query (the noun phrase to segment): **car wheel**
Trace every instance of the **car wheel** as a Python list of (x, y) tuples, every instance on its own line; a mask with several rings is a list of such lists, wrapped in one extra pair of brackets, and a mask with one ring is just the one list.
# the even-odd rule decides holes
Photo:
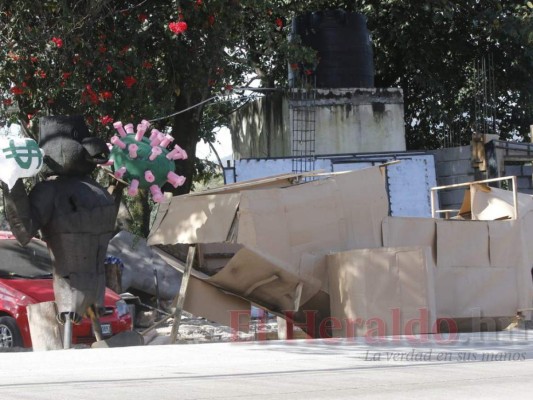
[(0, 317), (0, 348), (6, 348), (21, 347), (23, 346), (22, 339), (19, 329), (14, 318), (8, 316)]

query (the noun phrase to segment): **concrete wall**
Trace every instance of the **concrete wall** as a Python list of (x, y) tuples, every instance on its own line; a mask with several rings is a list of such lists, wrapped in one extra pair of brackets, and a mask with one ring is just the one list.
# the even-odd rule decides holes
[(404, 119), (403, 93), (400, 89), (374, 89), (317, 89), (316, 106), (316, 154), (332, 154), (401, 151), (406, 151)]
[[(384, 89), (351, 89), (317, 89), (315, 93), (315, 155), (394, 151), (406, 151), (405, 138), (403, 94), (398, 88)], [(292, 157), (291, 109), (304, 103), (293, 99), (298, 96), (293, 93), (289, 104), (287, 93), (278, 92), (270, 94), (247, 105), (232, 116), (230, 125), (235, 159), (245, 158)]]
[(289, 115), (288, 101), (285, 95), (281, 93), (270, 93), (266, 97), (258, 99), (250, 103), (231, 116), (229, 129), (231, 133), (234, 158), (236, 159), (257, 157), (259, 158), (287, 156), (291, 154)]
[[(457, 147), (440, 149), (432, 151), (435, 159), (437, 186), (442, 186), (474, 181), (474, 170), (471, 165), (471, 146), (461, 146)], [(459, 189), (449, 190), (439, 192), (439, 209), (459, 209), (462, 203), (464, 195), (464, 187)]]
[(519, 192), (529, 194), (533, 194), (533, 186), (532, 179), (533, 169), (531, 164), (526, 164), (516, 165), (504, 164), (504, 176), (517, 176), (517, 184)]

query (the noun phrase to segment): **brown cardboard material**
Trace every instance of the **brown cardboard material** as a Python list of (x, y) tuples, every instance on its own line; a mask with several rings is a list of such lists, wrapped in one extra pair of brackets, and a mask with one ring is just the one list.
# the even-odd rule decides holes
[(382, 227), (383, 243), (383, 247), (398, 247), (419, 246), (431, 248), (431, 251), (435, 264), (437, 259), (436, 252), (436, 219), (431, 218), (405, 217), (387, 217), (383, 219)]
[[(514, 218), (514, 208), (513, 191), (490, 187), (484, 184), (475, 184), (470, 186), (470, 189), (465, 190), (464, 201), (458, 214), (475, 220), (497, 220), (510, 219)], [(518, 218), (533, 210), (533, 196), (523, 193), (517, 193), (517, 204)]]
[(280, 261), (255, 249), (244, 247), (237, 252), (224, 268), (214, 275), (204, 280), (205, 281), (249, 300), (276, 313), (282, 313), (286, 311), (295, 311), (299, 309), (300, 305), (306, 302), (317, 293), (320, 287), (320, 281), (313, 279), (302, 279), (288, 270), (291, 270)]
[(158, 211), (156, 221), (147, 240), (148, 245), (161, 244), (172, 244), (181, 243), (186, 244), (220, 242), (225, 241), (230, 230), (241, 196), (237, 194), (226, 194), (199, 196), (180, 196), (172, 198), (169, 204), (165, 204)]
[[(189, 280), (187, 293), (185, 298), (184, 309), (194, 315), (203, 317), (226, 326), (234, 326), (238, 320), (239, 330), (246, 332), (248, 331), (250, 317), (251, 303), (239, 297), (223, 291), (204, 281), (207, 276), (197, 271), (193, 270)], [(183, 273), (184, 265), (178, 260), (169, 254), (154, 246), (153, 251), (170, 265)]]
[(405, 335), (412, 336), (434, 332), (436, 328), (435, 319), (434, 266), (429, 247), (398, 247), (355, 250), (327, 255), (327, 263), (330, 283), (331, 315), (338, 326), (333, 331), (334, 337), (346, 337), (363, 336), (371, 340), (374, 336), (389, 335)]
[(460, 266), (437, 268), (435, 277), (436, 285), (436, 297), (437, 311), (439, 318), (449, 317), (454, 318), (473, 318), (482, 316), (487, 317), (514, 316), (520, 307), (519, 294), (517, 288), (517, 269), (513, 268)]
[(484, 221), (439, 220), (436, 221), (437, 248), (437, 268), (458, 266), (465, 267), (485, 267), (490, 265), (489, 250), (488, 223)]
[[(302, 284), (301, 291), (302, 303), (311, 298), (322, 288), (328, 286), (320, 283), (327, 281), (324, 255), (331, 251), (367, 247), (378, 247), (382, 246), (381, 231), (381, 221), (388, 213), (387, 195), (383, 176), (378, 166), (364, 170), (329, 174), (321, 179), (287, 187), (267, 188), (272, 183), (271, 179), (257, 180), (250, 184), (241, 183), (239, 192), (221, 188), (218, 193), (194, 196), (177, 196), (160, 208), (153, 228), (148, 239), (150, 245), (186, 243), (204, 243), (229, 241), (235, 237), (237, 243), (254, 252), (255, 259), (244, 262), (239, 261), (239, 272), (250, 287), (268, 278), (257, 275), (251, 267), (255, 261), (261, 264), (268, 259), (272, 270), (278, 268), (276, 275), (280, 276), (281, 271)], [(272, 297), (284, 289), (284, 282), (280, 280), (264, 286), (254, 294), (262, 294), (262, 298), (252, 298), (258, 304), (272, 304)], [(243, 296), (243, 291), (236, 291), (229, 279), (223, 282), (212, 279), (207, 281)], [(216, 275), (220, 277), (225, 276), (225, 269), (232, 270), (233, 258)], [(276, 307), (288, 307), (286, 296)], [(236, 236), (229, 235), (231, 231), (237, 232)], [(249, 278), (257, 279), (255, 283), (250, 282)]]

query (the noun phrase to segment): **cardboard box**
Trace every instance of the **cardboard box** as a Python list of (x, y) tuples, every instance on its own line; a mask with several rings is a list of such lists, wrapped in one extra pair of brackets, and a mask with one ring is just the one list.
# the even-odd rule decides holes
[(426, 247), (395, 247), (373, 249), (355, 250), (328, 255), (327, 259), (330, 285), (331, 315), (337, 328), (333, 330), (334, 337), (365, 337), (371, 341), (377, 336), (402, 335), (413, 337), (434, 332), (436, 328), (436, 318), (434, 284), (434, 266), (430, 249)]

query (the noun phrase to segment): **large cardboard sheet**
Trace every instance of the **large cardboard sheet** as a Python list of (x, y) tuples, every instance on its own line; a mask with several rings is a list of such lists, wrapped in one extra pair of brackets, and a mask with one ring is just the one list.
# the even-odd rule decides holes
[[(510, 219), (514, 218), (514, 200), (513, 191), (490, 187), (484, 184), (475, 184), (470, 186), (465, 192), (464, 200), (459, 215), (466, 215), (471, 214), (471, 218), (477, 220), (497, 220)], [(517, 193), (517, 210), (519, 220), (524, 215), (533, 210), (533, 196), (523, 193)]]
[[(234, 326), (238, 320), (239, 330), (246, 331), (249, 329), (249, 324), (251, 307), (251, 303), (235, 295), (222, 291), (209, 283), (205, 282), (206, 276), (194, 270), (190, 277), (186, 294), (184, 305), (184, 309), (194, 315), (203, 317), (212, 321), (217, 322), (225, 326)], [(178, 260), (171, 255), (154, 246), (153, 250), (157, 254), (166, 262), (173, 267), (182, 272), (184, 271), (184, 265)]]
[(452, 267), (456, 266), (467, 267), (483, 267), (490, 266), (488, 224), (484, 221), (441, 220), (437, 220), (436, 224), (437, 246), (437, 267)]
[(387, 217), (383, 219), (382, 227), (383, 243), (383, 247), (401, 247), (416, 246), (429, 247), (434, 261), (436, 264), (436, 220), (432, 218), (400, 217)]
[(162, 244), (174, 244), (178, 243), (187, 244), (218, 242), (226, 241), (239, 204), (240, 196), (237, 192), (232, 194), (223, 194), (199, 196), (177, 196), (172, 198), (169, 204), (163, 204), (158, 212), (156, 220), (147, 240), (149, 245)]
[(275, 255), (289, 264), (293, 271), (301, 275), (310, 275), (326, 281), (324, 255), (330, 252), (362, 248), (373, 248), (382, 246), (381, 229), (381, 222), (388, 214), (388, 203), (385, 185), (381, 170), (377, 167), (357, 171), (334, 174), (328, 178), (286, 188), (242, 193), (239, 211), (239, 227), (238, 242), (261, 250), (266, 253)]
[(433, 332), (436, 328), (435, 320), (434, 265), (429, 247), (398, 247), (393, 248), (363, 249), (337, 253), (327, 256), (330, 287), (331, 315), (338, 327), (332, 331), (335, 337), (347, 337), (362, 336), (371, 339), (376, 336), (387, 335), (418, 335)]
[(519, 297), (520, 297), (517, 285), (517, 270), (514, 268), (459, 266), (453, 267), (437, 267), (435, 276), (436, 286), (436, 297), (437, 311), (439, 318), (473, 318), (482, 316), (487, 317), (514, 316), (520, 307)]
[(256, 249), (244, 247), (233, 256), (226, 266), (214, 275), (204, 280), (232, 293), (236, 294), (272, 311), (279, 313), (298, 310), (301, 304), (306, 302), (320, 290), (320, 282), (315, 279), (303, 279), (297, 275), (290, 272), (288, 268), (279, 260)]

